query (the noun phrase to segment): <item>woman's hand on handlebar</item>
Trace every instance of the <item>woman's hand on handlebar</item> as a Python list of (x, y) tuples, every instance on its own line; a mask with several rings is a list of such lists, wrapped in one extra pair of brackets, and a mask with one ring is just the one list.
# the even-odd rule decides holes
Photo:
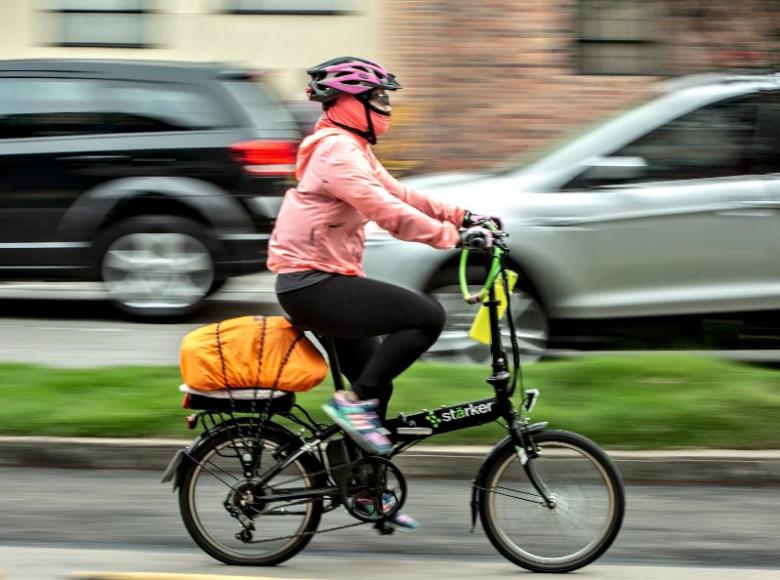
[(464, 249), (481, 251), (489, 249), (493, 246), (494, 237), (492, 232), (484, 226), (473, 226), (460, 231), (461, 240), (458, 246)]
[(488, 216), (474, 213), (466, 209), (462, 223), (462, 227), (467, 229), (476, 226), (486, 226), (489, 224), (496, 228), (497, 230), (502, 231), (503, 229), (503, 223), (500, 217), (496, 216)]

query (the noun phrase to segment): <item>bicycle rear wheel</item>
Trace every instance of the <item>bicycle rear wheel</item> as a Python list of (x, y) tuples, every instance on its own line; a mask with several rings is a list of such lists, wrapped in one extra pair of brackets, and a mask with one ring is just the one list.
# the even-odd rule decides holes
[(596, 444), (578, 434), (562, 431), (548, 431), (533, 436), (539, 450), (539, 457), (532, 461), (533, 468), (554, 499), (555, 507), (549, 508), (529, 480), (513, 445), (509, 442), (496, 454), (480, 482), (479, 505), (481, 522), (489, 539), (500, 553), (515, 564), (535, 572), (568, 572), (582, 567), (594, 561), (607, 550), (617, 536), (624, 514), (625, 494), (620, 474), (611, 460)]
[[(312, 489), (321, 485), (322, 470), (317, 462), (305, 454), (261, 486), (254, 480), (245, 476), (240, 457), (246, 453), (253, 454), (260, 467), (257, 471), (261, 473), (278, 462), (273, 453), (293, 442), (293, 436), (267, 429), (261, 436), (262, 450), (258, 450), (255, 445), (257, 438), (241, 436), (240, 429), (230, 428), (218, 433), (196, 449), (182, 476), (179, 497), (180, 509), (185, 526), (193, 539), (202, 549), (217, 560), (233, 565), (275, 565), (292, 557), (307, 545), (318, 526), (323, 509), (322, 499), (303, 499), (269, 502), (265, 498)], [(240, 522), (251, 521), (254, 529), (250, 531)]]

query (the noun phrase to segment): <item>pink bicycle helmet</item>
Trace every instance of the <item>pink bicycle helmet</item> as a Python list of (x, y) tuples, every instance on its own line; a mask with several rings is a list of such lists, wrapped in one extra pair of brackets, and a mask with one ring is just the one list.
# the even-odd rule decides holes
[(306, 71), (312, 78), (309, 84), (309, 99), (326, 104), (342, 94), (347, 94), (357, 96), (369, 93), (374, 89), (397, 90), (402, 88), (393, 74), (379, 64), (372, 61), (355, 57), (345, 56), (326, 61)]

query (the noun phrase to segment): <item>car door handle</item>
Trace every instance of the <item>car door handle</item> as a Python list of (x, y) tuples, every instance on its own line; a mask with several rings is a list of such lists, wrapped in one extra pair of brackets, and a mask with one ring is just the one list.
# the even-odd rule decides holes
[(163, 165), (175, 164), (177, 160), (174, 158), (168, 158), (146, 157), (135, 157), (131, 160), (136, 164)]
[(530, 225), (536, 227), (559, 228), (571, 228), (582, 227), (587, 223), (585, 219), (577, 217), (557, 217), (555, 218), (539, 218), (533, 221)]
[(77, 163), (108, 163), (127, 162), (130, 158), (125, 155), (76, 155), (74, 156), (70, 156), (58, 157), (56, 160)]
[(762, 201), (748, 202), (744, 205), (750, 205), (750, 207), (758, 208), (763, 209), (780, 209), (780, 200), (760, 200)]

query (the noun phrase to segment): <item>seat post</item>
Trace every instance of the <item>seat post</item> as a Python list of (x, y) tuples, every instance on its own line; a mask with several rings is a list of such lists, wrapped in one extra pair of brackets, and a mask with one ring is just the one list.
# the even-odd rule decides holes
[(335, 391), (343, 391), (345, 388), (339, 360), (336, 350), (334, 341), (332, 336), (317, 335), (327, 353), (329, 361), (334, 384)]

